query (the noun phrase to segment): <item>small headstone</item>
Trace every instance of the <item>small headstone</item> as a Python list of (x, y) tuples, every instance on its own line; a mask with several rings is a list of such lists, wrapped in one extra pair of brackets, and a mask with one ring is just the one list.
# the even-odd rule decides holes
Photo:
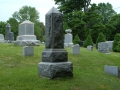
[(113, 41), (106, 41), (108, 44), (109, 51), (112, 51)]
[(120, 72), (119, 71), (119, 67), (117, 66), (111, 66), (105, 65), (104, 68), (104, 72), (111, 75), (119, 76)]
[(14, 40), (14, 34), (15, 33), (11, 32), (9, 34), (9, 42), (13, 42)]
[(98, 43), (98, 51), (104, 53), (108, 54), (109, 52), (109, 50), (107, 42), (102, 42)]
[(0, 34), (0, 42), (4, 42), (4, 35), (2, 34)]
[(87, 50), (89, 51), (93, 51), (93, 46), (89, 45), (88, 47), (87, 45)]
[(68, 34), (65, 34), (65, 38), (64, 43), (66, 46), (72, 46), (73, 44), (73, 35), (71, 34), (72, 30), (71, 29), (67, 29), (65, 32)]
[(79, 44), (75, 44), (77, 45), (73, 45), (71, 48), (72, 55), (73, 54), (80, 54), (80, 48)]
[(23, 56), (32, 56), (34, 53), (34, 48), (31, 46), (24, 46), (23, 49)]

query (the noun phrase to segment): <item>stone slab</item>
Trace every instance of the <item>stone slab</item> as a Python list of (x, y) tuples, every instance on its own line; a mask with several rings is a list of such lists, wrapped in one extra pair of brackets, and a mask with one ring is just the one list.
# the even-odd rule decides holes
[(80, 54), (80, 48), (79, 44), (75, 44), (77, 45), (73, 45), (71, 48), (71, 53), (74, 54)]
[(19, 41), (14, 41), (14, 45), (23, 46), (39, 46), (40, 45), (40, 41), (38, 40), (17, 40)]
[(89, 51), (93, 51), (93, 46), (89, 45), (88, 47), (87, 45), (87, 50)]
[(38, 64), (38, 76), (42, 76), (52, 79), (58, 77), (64, 77), (73, 76), (73, 64), (70, 62), (61, 62), (55, 63), (45, 62), (41, 62), (39, 63)]
[(68, 54), (65, 49), (45, 49), (42, 53), (42, 62), (64, 62), (68, 61)]
[(117, 66), (113, 66), (105, 65), (104, 68), (104, 72), (111, 75), (118, 76), (119, 76), (120, 72), (119, 74), (119, 67)]
[(34, 55), (34, 48), (31, 46), (24, 46), (23, 49), (23, 56), (30, 56)]

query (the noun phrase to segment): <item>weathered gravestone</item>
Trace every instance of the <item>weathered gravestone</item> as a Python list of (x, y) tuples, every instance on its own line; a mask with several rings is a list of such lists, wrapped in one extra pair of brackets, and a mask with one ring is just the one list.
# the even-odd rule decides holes
[(87, 45), (87, 50), (89, 51), (93, 51), (93, 46), (89, 45), (88, 47)]
[(116, 76), (120, 76), (120, 71), (118, 66), (113, 66), (105, 65), (104, 68), (104, 72), (108, 74)]
[(24, 46), (23, 49), (23, 56), (32, 56), (34, 53), (34, 47), (30, 46)]
[(73, 35), (71, 34), (72, 30), (71, 29), (67, 29), (65, 32), (68, 34), (65, 34), (65, 38), (64, 43), (66, 46), (72, 46), (73, 44)]
[(102, 42), (98, 43), (98, 51), (104, 53), (108, 54), (109, 52), (109, 50), (107, 42)]
[(11, 32), (9, 34), (9, 42), (13, 42), (14, 40), (14, 34), (15, 33)]
[(71, 53), (74, 54), (80, 54), (80, 48), (79, 44), (75, 44), (77, 45), (73, 45), (71, 48)]
[(6, 33), (5, 40), (8, 41), (9, 41), (9, 34), (11, 31), (11, 27), (9, 23), (6, 25)]
[(108, 45), (109, 51), (112, 51), (113, 41), (106, 41)]
[(63, 29), (63, 24), (62, 15), (57, 9), (53, 7), (54, 8), (51, 8), (48, 12), (45, 17), (46, 23), (46, 29), (45, 33), (46, 31), (45, 49), (42, 53), (42, 63), (41, 61), (38, 65), (38, 75), (41, 76), (47, 77), (51, 79), (55, 78), (56, 77), (60, 77), (73, 76), (73, 69), (72, 62), (68, 62), (68, 54), (64, 48), (64, 44)]
[(0, 42), (4, 42), (4, 35), (2, 34), (0, 34)]
[(33, 23), (28, 20), (25, 21), (20, 24), (19, 25), (19, 33), (18, 31), (19, 36), (17, 36), (17, 39), (14, 43), (14, 45), (25, 46), (37, 46), (41, 43), (40, 42), (39, 40), (36, 40), (36, 36), (34, 34), (34, 23)]

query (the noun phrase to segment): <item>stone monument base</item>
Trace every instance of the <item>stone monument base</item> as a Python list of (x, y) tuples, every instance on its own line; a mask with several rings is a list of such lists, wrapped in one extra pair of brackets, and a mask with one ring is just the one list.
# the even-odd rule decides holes
[(59, 62), (55, 63), (45, 62), (40, 62), (38, 65), (38, 75), (41, 76), (39, 75), (52, 79), (56, 77), (62, 77), (73, 76), (73, 66), (72, 62)]
[(18, 41), (14, 41), (14, 45), (23, 46), (39, 46), (40, 45), (40, 41), (38, 40), (16, 40)]

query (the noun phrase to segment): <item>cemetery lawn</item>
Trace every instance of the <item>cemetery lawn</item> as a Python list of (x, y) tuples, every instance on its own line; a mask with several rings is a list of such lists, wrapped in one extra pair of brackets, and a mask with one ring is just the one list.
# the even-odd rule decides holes
[(29, 57), (25, 57), (22, 55), (22, 51), (23, 47), (19, 46), (15, 46), (12, 44), (4, 43), (0, 43), (0, 90), (120, 90), (120, 78), (119, 78), (115, 76), (109, 75), (104, 72), (104, 65), (115, 65), (120, 67), (120, 53), (111, 52), (111, 54), (107, 54), (99, 53), (94, 47), (93, 51), (87, 51), (87, 49), (81, 47), (80, 50), (80, 55), (75, 55), (71, 54), (71, 48), (69, 47), (65, 49), (68, 51), (68, 55), (69, 61), (73, 63), (73, 77), (59, 78), (53, 79), (53, 80), (46, 78), (42, 77), (38, 77), (38, 63), (41, 62), (41, 54), (44, 49), (45, 48), (43, 44), (34, 47), (34, 55)]

